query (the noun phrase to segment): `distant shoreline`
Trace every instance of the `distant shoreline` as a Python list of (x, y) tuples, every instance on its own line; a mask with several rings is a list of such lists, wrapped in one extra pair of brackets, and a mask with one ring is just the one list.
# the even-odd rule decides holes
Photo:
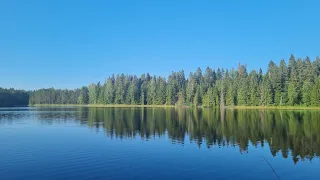
[[(190, 108), (189, 106), (185, 106), (165, 105), (136, 105), (116, 104), (108, 104), (110, 105), (102, 104), (90, 104), (86, 105), (74, 104), (36, 104), (32, 105), (29, 105), (29, 107), (97, 107), (124, 108), (171, 108), (175, 107), (179, 108), (181, 107), (186, 108)], [(235, 106), (225, 107), (227, 109), (262, 109), (281, 110), (320, 110), (320, 107), (313, 107), (293, 106)], [(207, 107), (199, 106), (198, 108), (209, 108)]]
[(312, 107), (296, 106), (235, 106), (233, 107), (225, 107), (228, 109), (265, 109), (282, 110), (320, 110), (320, 107)]
[(76, 107), (116, 107), (121, 108), (130, 107), (134, 108), (135, 107), (144, 107), (161, 108), (166, 108), (171, 107), (169, 108), (176, 107), (178, 106), (170, 105), (135, 105), (117, 104), (108, 104), (110, 105), (102, 104), (90, 104), (86, 105), (76, 104), (35, 104), (33, 105), (29, 105), (29, 107), (73, 107), (71, 106)]

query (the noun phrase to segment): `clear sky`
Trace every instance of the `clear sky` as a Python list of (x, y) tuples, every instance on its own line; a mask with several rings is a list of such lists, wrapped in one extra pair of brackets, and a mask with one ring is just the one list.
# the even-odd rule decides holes
[(93, 82), (102, 81), (112, 73), (139, 74), (146, 72), (157, 75), (166, 76), (172, 71), (185, 70), (186, 74), (200, 67), (204, 69), (206, 66), (228, 68), (236, 67), (238, 62), (247, 63), (249, 69), (266, 68), (270, 60), (277, 62), (282, 58), (288, 59), (291, 53), (298, 57), (304, 57), (308, 55), (312, 60), (320, 53), (320, 1), (302, 0), (233, 0), (191, 0), (129, 0), (125, 1), (121, 0), (27, 0), (1, 0), (0, 8), (0, 86), (27, 89), (32, 89), (53, 87), (58, 88), (76, 88)]

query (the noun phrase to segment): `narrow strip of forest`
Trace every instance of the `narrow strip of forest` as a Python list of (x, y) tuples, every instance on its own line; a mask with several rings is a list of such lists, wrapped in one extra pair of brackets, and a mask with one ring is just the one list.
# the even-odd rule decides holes
[[(248, 73), (246, 65), (239, 64), (237, 69), (214, 69), (207, 67), (204, 72), (199, 67), (195, 72), (191, 72), (187, 79), (183, 70), (177, 72), (173, 72), (167, 77), (152, 76), (148, 73), (140, 75), (142, 76), (120, 74), (111, 76), (103, 83), (93, 83), (75, 90), (49, 89), (41, 89), (33, 91), (16, 91), (20, 93), (15, 94), (12, 88), (8, 96), (8, 89), (0, 89), (0, 106), (5, 106), (11, 103), (6, 102), (17, 95), (16, 101), (18, 102), (22, 93), (27, 94), (21, 99), (27, 99), (28, 104), (33, 105), (49, 104), (66, 105), (83, 105), (112, 107), (129, 106), (127, 107), (158, 106), (175, 106), (212, 107), (251, 108), (255, 107), (262, 108), (280, 108), (285, 109), (300, 108), (313, 108), (320, 107), (320, 57), (310, 61), (309, 57), (296, 59), (292, 54), (288, 61), (288, 63), (283, 59), (277, 64), (272, 61), (268, 64), (267, 72), (263, 74), (262, 69), (249, 71)], [(1, 94), (2, 90), (7, 92)]]

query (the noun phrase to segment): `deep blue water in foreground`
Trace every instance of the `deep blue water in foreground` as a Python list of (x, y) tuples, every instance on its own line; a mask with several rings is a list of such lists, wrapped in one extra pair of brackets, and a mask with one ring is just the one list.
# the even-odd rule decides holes
[(281, 179), (319, 179), (320, 173), (320, 113), (316, 111), (290, 111), (238, 110), (222, 112), (218, 110), (208, 109), (201, 109), (127, 108), (68, 108), (0, 108), (0, 179), (6, 180), (15, 179), (147, 179), (277, 179), (276, 173)]

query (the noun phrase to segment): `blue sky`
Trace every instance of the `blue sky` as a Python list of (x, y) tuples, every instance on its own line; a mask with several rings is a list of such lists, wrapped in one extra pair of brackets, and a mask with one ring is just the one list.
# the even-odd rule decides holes
[(22, 89), (32, 89), (53, 87), (58, 88), (76, 88), (93, 82), (102, 81), (112, 73), (139, 74), (149, 72), (156, 75), (167, 76), (170, 72), (184, 69), (187, 74), (199, 67), (204, 68), (208, 66), (215, 68), (219, 67), (228, 68), (236, 67), (239, 62), (247, 64), (249, 69), (266, 68), (270, 60), (278, 61), (282, 58), (288, 59), (291, 53), (298, 57), (308, 56), (313, 59), (320, 54), (320, 16), (319, 11), (320, 1), (302, 0), (275, 0), (261, 1), (253, 0), (235, 1), (227, 0), (208, 1), (134, 0), (87, 1), (79, 0), (33, 0), (27, 1), (5, 0), (0, 2), (0, 87), (12, 87)]

